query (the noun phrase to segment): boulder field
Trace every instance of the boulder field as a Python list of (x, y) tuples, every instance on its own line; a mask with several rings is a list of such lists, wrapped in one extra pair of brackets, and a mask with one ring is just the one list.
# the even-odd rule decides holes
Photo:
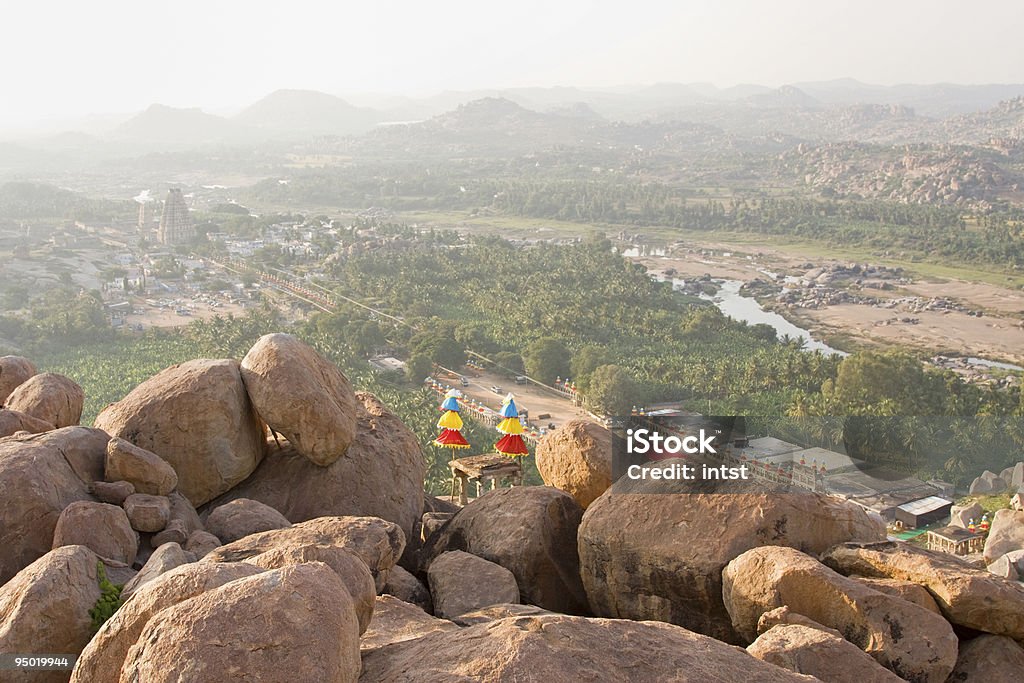
[[(229, 680), (346, 683), (551, 680), (716, 682), (791, 681), (928, 683), (1018, 680), (1024, 663), (1024, 588), (1017, 578), (1023, 551), (1020, 512), (1004, 511), (994, 518), (987, 567), (887, 539), (882, 521), (852, 503), (810, 492), (679, 493), (612, 486), (609, 430), (575, 419), (547, 436), (537, 449), (537, 467), (546, 485), (497, 488), (461, 507), (423, 492), (427, 466), (420, 438), (374, 395), (354, 390), (341, 370), (293, 335), (262, 336), (243, 359), (199, 359), (165, 369), (101, 412), (92, 428), (78, 425), (84, 395), (72, 379), (39, 371), (27, 358), (0, 357), (0, 652), (46, 652), (78, 655), (73, 671), (0, 671), (2, 683), (185, 683)], [(995, 477), (1011, 485), (1020, 475), (1016, 466)], [(979, 511), (965, 506), (953, 515), (965, 523)]]

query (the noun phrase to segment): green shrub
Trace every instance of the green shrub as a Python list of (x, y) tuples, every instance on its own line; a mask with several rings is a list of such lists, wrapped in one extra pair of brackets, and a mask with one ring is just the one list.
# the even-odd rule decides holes
[(91, 633), (95, 634), (110, 617), (115, 613), (122, 603), (121, 594), (123, 586), (114, 584), (107, 578), (103, 562), (97, 562), (98, 581), (101, 592), (101, 596), (89, 611), (91, 619)]

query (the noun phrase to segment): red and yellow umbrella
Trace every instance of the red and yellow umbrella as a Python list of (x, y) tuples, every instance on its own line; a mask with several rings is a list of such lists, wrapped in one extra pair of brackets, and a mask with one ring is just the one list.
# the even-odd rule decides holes
[(497, 426), (497, 430), (503, 434), (494, 447), (497, 452), (510, 457), (522, 457), (528, 455), (529, 451), (522, 435), (524, 431), (513, 396), (509, 394), (506, 398), (499, 413), (504, 418)]

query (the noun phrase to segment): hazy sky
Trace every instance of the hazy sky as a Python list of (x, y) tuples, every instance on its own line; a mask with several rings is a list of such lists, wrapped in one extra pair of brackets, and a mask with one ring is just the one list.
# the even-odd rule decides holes
[(861, 0), (854, 2), (826, 0), (542, 0), (323, 1), (203, 0), (52, 2), (3, 2), (4, 31), (0, 43), (4, 98), (0, 105), (0, 124), (70, 118), (91, 113), (138, 111), (153, 102), (218, 110), (247, 104), (278, 88), (309, 88), (333, 92), (391, 92), (423, 95), (442, 90), (535, 85), (599, 85), (707, 81), (723, 86), (745, 83), (772, 85), (849, 76), (871, 83), (932, 82), (1024, 82), (1024, 4), (1018, 0)]

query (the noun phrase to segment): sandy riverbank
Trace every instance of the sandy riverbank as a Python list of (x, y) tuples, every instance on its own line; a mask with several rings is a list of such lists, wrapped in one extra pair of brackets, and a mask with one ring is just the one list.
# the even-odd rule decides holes
[[(825, 306), (816, 309), (772, 307), (778, 312), (811, 331), (815, 338), (852, 340), (857, 346), (908, 347), (956, 355), (975, 356), (1024, 364), (1024, 327), (1020, 321), (1024, 312), (1024, 293), (995, 285), (957, 280), (935, 282), (918, 278), (894, 291), (871, 290), (865, 293), (883, 300), (911, 295), (926, 298), (942, 297), (950, 299), (972, 310), (984, 310), (985, 316), (975, 317), (961, 311), (937, 311), (907, 312), (899, 308), (881, 308), (869, 305), (848, 303)], [(704, 276), (748, 282), (756, 278), (768, 279), (765, 271), (791, 273), (800, 272), (807, 258), (790, 256), (776, 250), (761, 250), (758, 256), (749, 259), (747, 253), (728, 253), (728, 246), (715, 244), (713, 254), (694, 253), (664, 257), (642, 256), (631, 259), (644, 265), (652, 272), (662, 273), (673, 268), (678, 278), (690, 278)], [(917, 319), (917, 324), (889, 321), (905, 317)], [(823, 261), (815, 265), (825, 265), (834, 261)]]

